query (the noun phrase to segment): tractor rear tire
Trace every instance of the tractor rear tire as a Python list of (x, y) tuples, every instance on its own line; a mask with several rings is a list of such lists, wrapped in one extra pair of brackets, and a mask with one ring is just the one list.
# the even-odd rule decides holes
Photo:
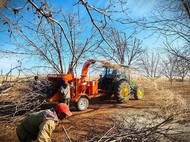
[(134, 98), (137, 100), (141, 100), (144, 94), (144, 88), (141, 86), (137, 86), (135, 89)]
[(115, 97), (118, 102), (123, 103), (128, 101), (130, 97), (130, 87), (129, 83), (125, 80), (120, 80), (120, 81), (116, 83), (115, 90), (115, 94), (114, 92)]
[(81, 97), (76, 104), (76, 106), (77, 110), (82, 111), (82, 110), (86, 110), (88, 108), (89, 104), (89, 100), (85, 97)]

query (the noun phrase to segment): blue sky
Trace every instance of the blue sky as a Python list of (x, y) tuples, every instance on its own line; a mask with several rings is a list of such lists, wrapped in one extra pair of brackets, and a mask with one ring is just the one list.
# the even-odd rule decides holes
[[(152, 11), (159, 3), (157, 0), (128, 0), (127, 8), (129, 8), (131, 12), (130, 14), (133, 18), (146, 17), (150, 15)], [(77, 0), (52, 0), (48, 2), (54, 7), (59, 8), (59, 7), (63, 8), (66, 12), (71, 11), (69, 12), (77, 11), (78, 7), (78, 5), (73, 6), (75, 3), (76, 5)], [(12, 66), (16, 66), (17, 64), (17, 60), (19, 60), (19, 57), (17, 56), (7, 55), (9, 56), (2, 56), (0, 53), (0, 61), (1, 59), (0, 69), (3, 69), (3, 72), (6, 73)], [(162, 39), (157, 40), (157, 38), (155, 37), (150, 40), (149, 38), (146, 38), (149, 33), (150, 32), (146, 32), (139, 34), (137, 37), (143, 39), (143, 46), (147, 47), (146, 46), (151, 48), (160, 46), (162, 42)], [(104, 7), (106, 4), (106, 0), (95, 0), (97, 1), (91, 0), (86, 1), (90, 3), (89, 4), (93, 5), (98, 8)], [(6, 41), (10, 41), (8, 39), (8, 34), (6, 30), (5, 31), (0, 33), (0, 39), (5, 39)], [(9, 44), (7, 44), (1, 41), (3, 43), (0, 45), (0, 49), (6, 49), (10, 48), (11, 49), (13, 45)], [(80, 8), (80, 13), (81, 17), (83, 17), (89, 20), (89, 16), (87, 15), (85, 10), (81, 10)], [(30, 59), (28, 59), (23, 65), (27, 67), (33, 66), (31, 65), (36, 63), (33, 62), (30, 62)], [(116, 9), (120, 7), (118, 6), (116, 6)], [(6, 9), (2, 9), (3, 12)], [(24, 0), (21, 1), (24, 2)]]
[(135, 0), (128, 0), (128, 7), (132, 10), (132, 14), (137, 17), (140, 17), (149, 16), (152, 10), (158, 5), (160, 1), (158, 0), (137, 0), (139, 1)]

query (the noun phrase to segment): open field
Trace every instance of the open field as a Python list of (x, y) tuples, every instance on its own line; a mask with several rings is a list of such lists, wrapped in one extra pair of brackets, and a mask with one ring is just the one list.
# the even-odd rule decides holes
[[(188, 132), (190, 132), (190, 81), (185, 81), (184, 83), (180, 82), (175, 82), (171, 85), (167, 80), (163, 79), (159, 79), (153, 82), (147, 79), (141, 78), (135, 80), (144, 86), (145, 90), (145, 94), (142, 100), (136, 100), (132, 98), (125, 104), (118, 104), (114, 99), (103, 101), (98, 98), (90, 100), (90, 105), (88, 109), (84, 111), (76, 111), (74, 106), (71, 104), (71, 109), (73, 113), (73, 116), (61, 122), (54, 132), (52, 138), (54, 142), (66, 141), (67, 138), (65, 133), (63, 130), (63, 125), (66, 130), (68, 134), (72, 141), (78, 142), (85, 141), (89, 140), (95, 137), (102, 138), (106, 132), (119, 122), (124, 118), (130, 121), (135, 120), (136, 127), (143, 127), (150, 124), (155, 125), (161, 122), (169, 116), (174, 115), (174, 119), (172, 123), (167, 125), (185, 133), (186, 131), (185, 137), (179, 139), (188, 142), (190, 139)], [(0, 141), (17, 141), (15, 130), (15, 126), (11, 126), (7, 127), (7, 124), (3, 134), (1, 133), (0, 137)], [(21, 82), (11, 88), (7, 93), (10, 95), (16, 95), (26, 93), (30, 86), (28, 82)], [(15, 120), (20, 119), (19, 115), (14, 117), (10, 117), (10, 119)], [(1, 128), (4, 129), (2, 121), (1, 122)], [(126, 127), (131, 126), (127, 122)], [(0, 97), (3, 99), (3, 96)], [(55, 104), (50, 105), (54, 106)]]

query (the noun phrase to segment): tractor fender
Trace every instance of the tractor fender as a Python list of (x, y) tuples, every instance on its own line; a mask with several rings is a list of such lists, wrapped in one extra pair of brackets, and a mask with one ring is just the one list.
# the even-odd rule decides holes
[(115, 88), (118, 83), (118, 82), (123, 81), (125, 81), (130, 84), (130, 82), (126, 79), (118, 79), (120, 80), (115, 80), (112, 82), (112, 86), (115, 90)]
[(117, 81), (125, 81), (129, 83), (130, 82), (126, 79), (121, 79)]

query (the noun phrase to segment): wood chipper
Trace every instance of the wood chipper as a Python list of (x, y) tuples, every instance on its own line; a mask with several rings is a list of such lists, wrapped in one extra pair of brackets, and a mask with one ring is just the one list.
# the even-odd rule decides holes
[[(128, 101), (131, 95), (134, 95), (135, 99), (140, 99), (143, 97), (144, 91), (142, 87), (141, 86), (137, 86), (133, 81), (131, 81), (127, 75), (127, 70), (129, 66), (114, 64), (107, 61), (97, 60), (88, 60), (83, 66), (80, 78), (76, 78), (75, 79), (74, 74), (70, 73), (66, 74), (52, 74), (48, 75), (48, 80), (52, 82), (52, 87), (56, 90), (57, 90), (55, 94), (50, 98), (46, 101), (51, 102), (53, 102), (62, 100), (61, 92), (59, 91), (61, 80), (64, 79), (67, 83), (71, 85), (71, 90), (70, 88), (71, 96), (71, 103), (75, 103), (77, 109), (80, 110), (84, 110), (88, 108), (90, 99), (98, 97), (101, 97), (106, 99), (110, 97), (114, 94), (116, 100), (121, 103), (126, 102)], [(85, 78), (87, 75), (88, 69), (90, 65), (95, 63), (96, 62), (100, 62), (103, 64), (104, 70), (102, 77), (97, 80), (87, 81), (86, 82)]]

